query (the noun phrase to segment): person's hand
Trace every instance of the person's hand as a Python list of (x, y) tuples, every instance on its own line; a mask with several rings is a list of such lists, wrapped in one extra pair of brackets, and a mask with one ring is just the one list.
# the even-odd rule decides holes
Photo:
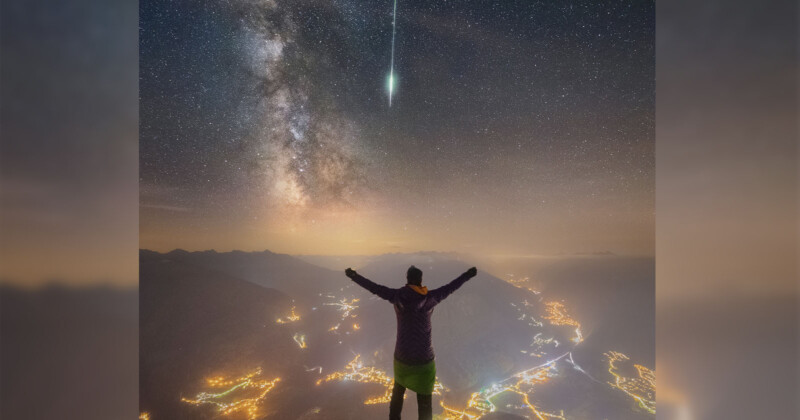
[(466, 274), (471, 278), (476, 276), (477, 275), (477, 271), (476, 267), (472, 267), (466, 271)]
[(352, 268), (348, 268), (345, 270), (345, 274), (347, 277), (352, 279), (356, 274), (356, 271), (351, 269)]

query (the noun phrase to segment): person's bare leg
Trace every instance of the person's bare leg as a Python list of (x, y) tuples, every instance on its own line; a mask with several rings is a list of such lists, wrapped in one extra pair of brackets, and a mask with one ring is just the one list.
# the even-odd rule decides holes
[(405, 392), (406, 388), (396, 382), (395, 381), (390, 404), (390, 411), (389, 416), (390, 420), (400, 420), (404, 397)]
[(432, 420), (432, 394), (417, 394), (418, 412), (419, 420)]

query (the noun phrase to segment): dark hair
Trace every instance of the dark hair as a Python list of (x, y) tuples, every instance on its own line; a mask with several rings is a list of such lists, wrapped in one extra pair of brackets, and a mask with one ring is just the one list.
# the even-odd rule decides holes
[(407, 274), (407, 283), (412, 284), (417, 286), (421, 286), (422, 276), (422, 271), (413, 265), (408, 268)]

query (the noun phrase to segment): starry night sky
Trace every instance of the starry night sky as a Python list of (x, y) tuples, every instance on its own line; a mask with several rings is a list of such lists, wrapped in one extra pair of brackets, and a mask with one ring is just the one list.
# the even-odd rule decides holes
[(391, 56), (392, 2), (388, 0), (215, 1), (207, 2), (144, 0), (140, 2), (140, 247), (163, 251), (172, 249), (263, 250), (300, 254), (368, 254), (430, 250), (516, 255), (609, 251), (622, 254), (654, 255), (654, 122), (654, 2), (424, 1), (398, 0), (395, 64), (396, 87), (391, 108), (388, 104), (387, 80)]

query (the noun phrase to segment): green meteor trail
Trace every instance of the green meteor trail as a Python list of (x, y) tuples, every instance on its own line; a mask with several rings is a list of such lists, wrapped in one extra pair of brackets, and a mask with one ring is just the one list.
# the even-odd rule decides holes
[(392, 102), (392, 98), (394, 91), (395, 86), (394, 67), (395, 36), (396, 34), (396, 22), (397, 0), (394, 0), (393, 11), (393, 16), (392, 27), (393, 31), (392, 35), (391, 52), (391, 56), (390, 73), (388, 79), (388, 89), (389, 107), (391, 107)]

